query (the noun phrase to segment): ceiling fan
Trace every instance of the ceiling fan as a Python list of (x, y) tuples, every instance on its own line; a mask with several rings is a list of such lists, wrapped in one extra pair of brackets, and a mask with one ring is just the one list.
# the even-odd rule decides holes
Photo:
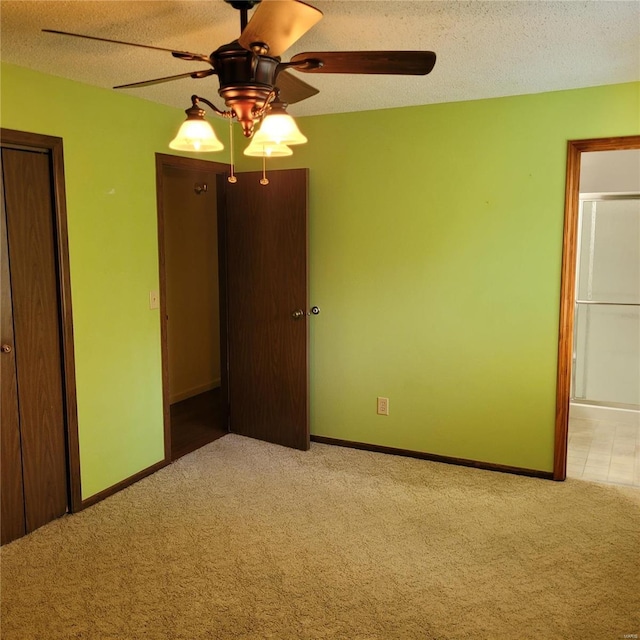
[[(296, 54), (289, 62), (282, 62), (280, 56), (324, 16), (321, 11), (299, 0), (224, 0), (241, 13), (241, 35), (237, 40), (221, 46), (208, 55), (49, 29), (44, 32), (169, 52), (175, 57), (188, 61), (200, 61), (209, 64), (209, 68), (117, 86), (113, 89), (144, 87), (188, 77), (196, 79), (217, 75), (219, 80), (219, 93), (229, 110), (225, 112), (202, 99), (220, 115), (237, 119), (246, 137), (251, 137), (255, 122), (261, 119), (270, 106), (295, 103), (317, 94), (318, 90), (293, 75), (289, 70), (306, 73), (426, 75), (434, 68), (437, 54), (430, 51), (382, 51), (312, 52)], [(249, 20), (248, 11), (259, 4)]]

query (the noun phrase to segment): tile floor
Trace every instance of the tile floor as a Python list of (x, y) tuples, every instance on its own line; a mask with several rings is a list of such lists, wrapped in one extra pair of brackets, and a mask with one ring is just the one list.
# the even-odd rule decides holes
[(632, 425), (570, 417), (567, 460), (567, 477), (601, 482), (636, 486), (640, 487), (640, 425)]

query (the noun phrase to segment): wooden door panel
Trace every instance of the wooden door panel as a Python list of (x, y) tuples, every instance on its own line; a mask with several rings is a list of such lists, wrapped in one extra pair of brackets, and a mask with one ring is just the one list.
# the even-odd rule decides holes
[(1, 539), (0, 543), (5, 544), (25, 534), (24, 496), (23, 489), (16, 370), (10, 276), (6, 227), (6, 215), (4, 203), (4, 191), (2, 183), (2, 172), (0, 168), (0, 202), (1, 208), (0, 231), (0, 259), (1, 263), (0, 286), (1, 301), (0, 334), (0, 344), (9, 346), (12, 351), (0, 353), (1, 379), (0, 429), (1, 479), (0, 489), (1, 501)]
[(259, 184), (260, 172), (238, 174), (238, 183), (226, 186), (227, 305), (230, 420), (230, 430), (236, 433), (303, 450), (309, 449), (308, 388), (308, 325), (306, 316), (296, 320), (291, 315), (297, 309), (308, 310), (307, 277), (307, 192), (308, 170), (301, 169), (269, 172), (270, 185)]
[(49, 154), (3, 148), (2, 153), (12, 291), (18, 385), (20, 397), (19, 410), (22, 448), (26, 527), (30, 531), (65, 513), (68, 505), (61, 342), (54, 223)]

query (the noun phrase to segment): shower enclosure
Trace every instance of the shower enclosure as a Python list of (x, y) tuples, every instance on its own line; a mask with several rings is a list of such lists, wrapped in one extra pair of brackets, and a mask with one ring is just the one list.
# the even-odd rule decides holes
[(640, 410), (640, 193), (608, 194), (581, 194), (580, 199), (574, 338), (571, 401), (583, 405), (593, 405), (626, 411)]

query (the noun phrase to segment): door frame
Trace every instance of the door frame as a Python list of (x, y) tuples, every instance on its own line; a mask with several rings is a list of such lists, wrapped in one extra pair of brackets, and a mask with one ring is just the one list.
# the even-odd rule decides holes
[[(218, 175), (228, 176), (230, 172), (230, 165), (217, 162), (160, 153), (156, 153), (156, 185), (159, 273), (162, 375), (163, 416), (164, 430), (164, 463), (172, 462), (168, 348), (168, 335), (166, 301), (166, 261), (164, 240), (165, 234), (165, 218), (163, 196), (163, 169), (168, 168), (209, 172), (215, 184)], [(219, 214), (223, 209), (223, 193), (217, 188), (217, 203), (216, 210), (218, 229), (219, 314), (220, 318), (220, 351), (222, 414), (223, 424), (228, 424), (228, 374), (226, 301), (227, 297), (226, 282), (226, 233), (224, 216)]]
[(46, 151), (50, 159), (56, 255), (56, 269), (59, 304), (59, 318), (61, 330), (61, 342), (63, 393), (65, 408), (65, 422), (68, 510), (73, 513), (83, 509), (82, 499), (79, 445), (73, 328), (67, 218), (63, 147), (63, 138), (2, 128), (0, 128), (0, 146), (31, 151)]
[(564, 222), (561, 279), (560, 312), (557, 375), (553, 479), (559, 481), (566, 480), (567, 445), (573, 344), (577, 245), (579, 206), (579, 191), (581, 160), (581, 153), (586, 152), (640, 149), (640, 135), (632, 136), (577, 140), (568, 141), (566, 177)]

